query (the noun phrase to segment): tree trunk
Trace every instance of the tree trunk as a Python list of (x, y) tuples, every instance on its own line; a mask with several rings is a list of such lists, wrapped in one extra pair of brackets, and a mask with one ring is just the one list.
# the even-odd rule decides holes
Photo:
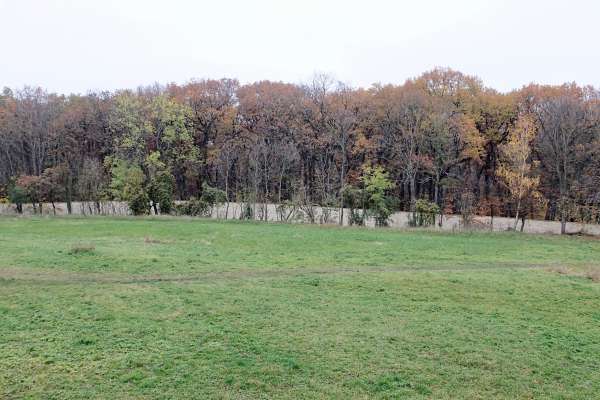
[(436, 173), (436, 175), (434, 185), (434, 203), (438, 205), (439, 205), (439, 185), (440, 177), (439, 173)]
[(410, 209), (413, 213), (415, 211), (416, 197), (416, 176), (412, 175), (410, 179)]
[(72, 213), (72, 177), (70, 172), (69, 171), (67, 178), (66, 192), (66, 196), (67, 210), (69, 215), (73, 214)]
[(566, 196), (563, 194), (567, 191), (563, 189), (561, 184), (561, 194), (560, 205), (561, 223), (561, 234), (565, 234), (566, 232), (566, 221), (567, 217), (565, 207), (566, 209)]
[(343, 141), (342, 156), (342, 161), (340, 181), (340, 208), (339, 225), (341, 226), (343, 225), (344, 211), (344, 196), (345, 174), (345, 159), (346, 161), (345, 152), (345, 141)]
[(520, 205), (521, 201), (520, 198), (517, 202), (516, 212), (515, 217), (514, 226), (513, 230), (516, 231), (517, 229), (519, 217)]

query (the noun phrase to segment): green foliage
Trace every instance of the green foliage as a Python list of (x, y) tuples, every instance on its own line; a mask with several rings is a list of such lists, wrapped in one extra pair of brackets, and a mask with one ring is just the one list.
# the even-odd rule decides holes
[(149, 214), (150, 210), (150, 200), (147, 193), (142, 188), (140, 190), (131, 194), (128, 199), (128, 203), (129, 207), (133, 214), (137, 216), (141, 215), (145, 215)]
[(134, 215), (143, 215), (149, 213), (149, 206), (150, 200), (144, 186), (144, 182), (145, 178), (142, 170), (139, 166), (131, 164), (121, 159), (109, 159), (111, 162), (109, 166), (112, 178), (109, 187), (110, 192), (113, 197), (119, 200), (126, 201)]
[(369, 213), (374, 216), (377, 226), (387, 226), (389, 217), (393, 212), (391, 205), (391, 199), (386, 196), (386, 191), (393, 188), (394, 184), (389, 178), (389, 174), (380, 166), (372, 167), (366, 164), (363, 168), (363, 174), (361, 178), (364, 188), (366, 194)]
[(144, 106), (141, 97), (136, 96), (129, 92), (123, 92), (115, 96), (113, 106), (109, 118), (109, 128), (114, 132), (117, 139), (116, 144), (116, 153), (113, 157), (121, 158), (130, 162), (142, 163), (145, 152), (146, 135), (150, 128), (149, 121), (145, 119)]
[(19, 206), (29, 201), (29, 199), (26, 188), (23, 187), (13, 182), (9, 187), (8, 194), (8, 198), (10, 202), (15, 204)]
[(160, 171), (150, 181), (148, 185), (148, 198), (154, 203), (160, 205), (160, 214), (169, 214), (173, 209), (174, 205), (173, 198), (173, 194), (175, 186), (175, 179), (172, 174), (167, 171)]
[(413, 218), (410, 222), (412, 226), (425, 227), (435, 225), (435, 220), (436, 216), (440, 213), (440, 209), (438, 205), (425, 199), (418, 199), (415, 204), (415, 211), (413, 215)]
[(224, 191), (210, 186), (204, 182), (202, 195), (199, 199), (193, 198), (177, 207), (176, 210), (179, 215), (200, 216), (210, 216), (214, 207), (219, 205), (226, 201), (226, 195)]
[(18, 213), (22, 213), (22, 204), (28, 202), (32, 202), (34, 213), (38, 212), (37, 211), (36, 203), (42, 202), (41, 178), (40, 176), (28, 175), (23, 175), (10, 184), (8, 196), (11, 202), (15, 203), (17, 208)]
[(218, 205), (226, 202), (227, 198), (226, 193), (222, 190), (211, 186), (204, 182), (202, 186), (202, 192), (201, 199), (212, 206)]
[(111, 180), (109, 186), (109, 192), (113, 198), (118, 200), (127, 201), (139, 192), (143, 188), (144, 180), (144, 174), (141, 168), (124, 160), (116, 158), (107, 158), (107, 165), (110, 170), (111, 176)]
[(349, 225), (364, 225), (367, 215), (364, 209), (367, 203), (366, 194), (364, 190), (355, 187), (351, 185), (346, 185), (343, 192), (344, 198), (344, 207), (349, 208)]
[(191, 199), (183, 203), (176, 206), (175, 210), (178, 215), (199, 216), (208, 216), (211, 209), (211, 205), (202, 199), (192, 198)]

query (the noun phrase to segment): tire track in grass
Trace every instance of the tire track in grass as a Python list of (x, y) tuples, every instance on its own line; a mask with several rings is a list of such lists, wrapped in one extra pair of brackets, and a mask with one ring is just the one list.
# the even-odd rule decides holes
[(174, 282), (208, 282), (216, 280), (234, 280), (260, 278), (297, 277), (316, 275), (337, 275), (363, 273), (420, 273), (443, 272), (466, 272), (470, 271), (483, 272), (488, 272), (518, 270), (551, 270), (554, 266), (546, 264), (502, 264), (492, 267), (479, 265), (463, 266), (451, 268), (423, 267), (419, 266), (379, 267), (367, 266), (363, 267), (299, 268), (275, 269), (247, 269), (212, 271), (190, 274), (145, 274), (101, 273), (90, 272), (84, 273), (61, 271), (46, 269), (35, 269), (19, 267), (8, 267), (0, 268), (0, 282), (9, 282), (14, 281), (65, 284), (92, 283), (102, 284), (106, 283), (123, 284)]

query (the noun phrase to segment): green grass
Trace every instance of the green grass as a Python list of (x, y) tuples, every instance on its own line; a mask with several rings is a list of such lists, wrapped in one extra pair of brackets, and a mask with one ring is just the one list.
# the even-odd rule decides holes
[[(397, 231), (180, 219), (38, 218), (0, 218), (0, 398), (84, 399), (261, 398), (294, 399), (348, 398), (483, 399), (588, 399), (600, 397), (600, 284), (577, 274), (600, 267), (600, 240), (582, 238), (495, 233), (446, 234), (423, 231)], [(558, 267), (572, 271), (572, 275), (550, 271)]]

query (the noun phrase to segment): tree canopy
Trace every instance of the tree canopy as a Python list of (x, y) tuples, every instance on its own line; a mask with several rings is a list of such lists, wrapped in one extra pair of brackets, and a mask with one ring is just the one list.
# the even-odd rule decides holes
[(533, 84), (506, 94), (486, 87), (480, 79), (447, 68), (437, 68), (399, 85), (383, 85), (354, 89), (322, 74), (304, 85), (265, 81), (242, 85), (236, 79), (194, 80), (184, 84), (156, 85), (137, 89), (66, 96), (48, 92), (40, 88), (4, 89), (0, 97), (0, 191), (22, 201), (99, 201), (103, 199), (135, 199), (152, 204), (164, 203), (164, 210), (172, 209), (170, 200), (200, 198), (204, 188), (219, 188), (229, 201), (265, 203), (301, 202), (305, 204), (344, 205), (347, 186), (362, 187), (363, 165), (370, 165), (390, 180), (386, 192), (394, 201), (386, 206), (414, 211), (418, 199), (430, 201), (446, 212), (458, 212), (467, 197), (476, 213), (487, 215), (528, 216), (563, 221), (598, 221), (600, 202), (600, 92), (594, 88), (567, 84), (555, 86)]

